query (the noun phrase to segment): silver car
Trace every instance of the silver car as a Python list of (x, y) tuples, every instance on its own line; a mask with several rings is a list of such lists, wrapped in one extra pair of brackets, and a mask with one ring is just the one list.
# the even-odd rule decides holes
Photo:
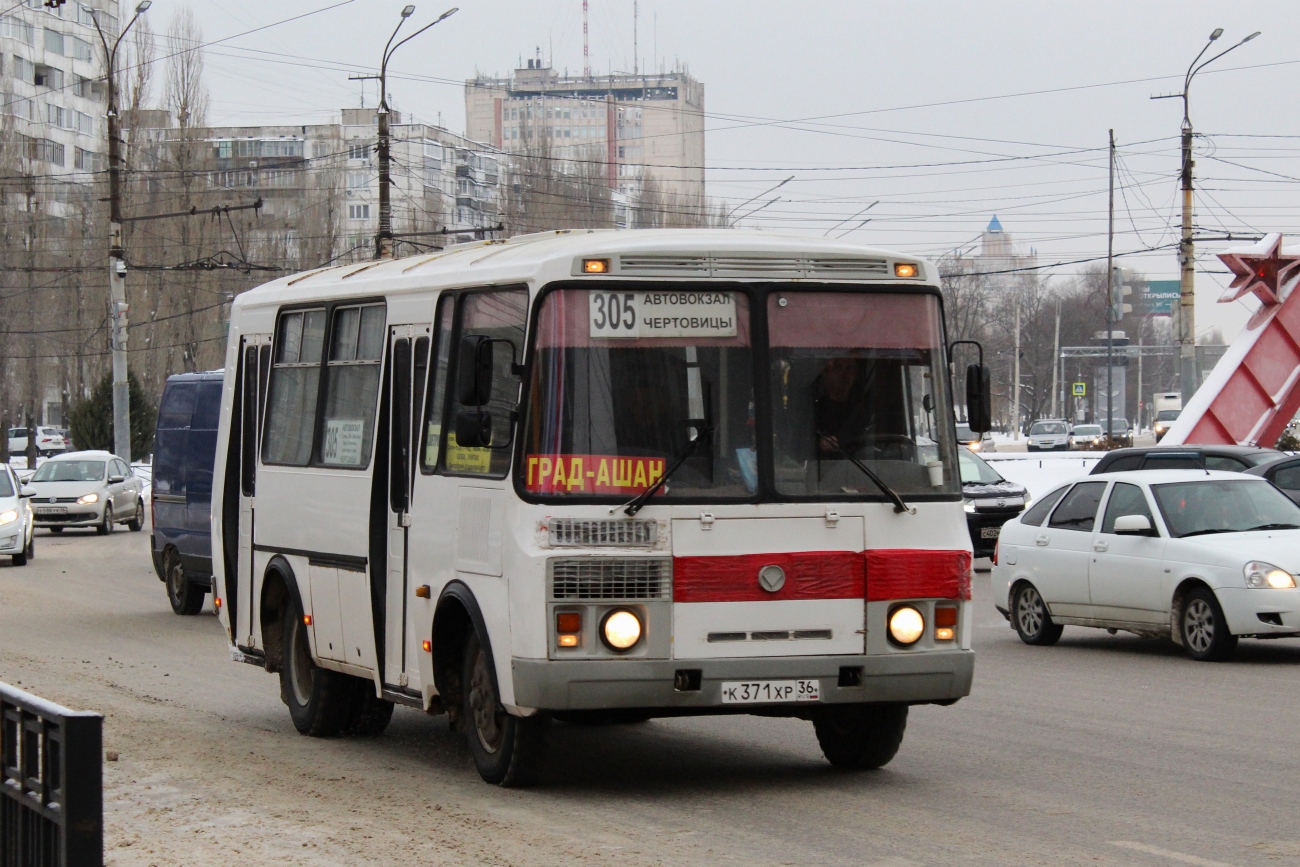
[(0, 555), (10, 555), (13, 566), (24, 566), (34, 555), (34, 541), (33, 518), (29, 500), (33, 492), (29, 487), (22, 486), (9, 464), (0, 464)]
[(30, 501), (35, 515), (35, 525), (58, 533), (67, 527), (94, 527), (101, 536), (112, 532), (116, 524), (125, 522), (132, 531), (142, 530), (144, 522), (143, 484), (123, 459), (104, 451), (82, 451), (52, 457), (39, 467), (29, 483), (35, 492)]
[(1065, 421), (1040, 419), (1034, 422), (1028, 434), (1027, 451), (1031, 452), (1043, 450), (1068, 450), (1070, 446), (1070, 428)]

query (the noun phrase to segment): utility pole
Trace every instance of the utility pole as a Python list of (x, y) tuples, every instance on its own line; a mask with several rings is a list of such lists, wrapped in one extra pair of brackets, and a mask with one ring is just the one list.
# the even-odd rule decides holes
[(126, 285), (127, 268), (123, 248), (120, 178), (120, 118), (118, 113), (115, 68), (116, 52), (129, 29), (151, 5), (151, 0), (141, 0), (136, 7), (134, 15), (110, 47), (106, 35), (100, 25), (98, 13), (91, 16), (105, 52), (106, 68), (109, 200), (109, 274), (111, 333), (114, 453), (128, 462), (132, 461), (127, 349), (128, 331)]
[[(1063, 417), (1058, 415), (1059, 360), (1060, 350), (1060, 303), (1058, 299), (1056, 307), (1053, 360), (1052, 383), (1052, 401), (1051, 418)], [(1064, 409), (1063, 402), (1060, 409)]]
[(1020, 349), (1021, 327), (1021, 313), (1019, 300), (1017, 299), (1015, 309), (1015, 324), (1014, 339), (1012, 403), (1013, 435), (1013, 440), (1018, 442), (1020, 438), (1021, 421), (1020, 408)]
[(1179, 376), (1183, 399), (1187, 401), (1199, 386), (1199, 374), (1196, 363), (1195, 346), (1194, 248), (1192, 219), (1193, 167), (1192, 151), (1193, 133), (1189, 110), (1189, 87), (1195, 74), (1211, 63), (1260, 35), (1259, 31), (1250, 34), (1234, 45), (1200, 63), (1209, 46), (1223, 34), (1223, 28), (1216, 28), (1186, 71), (1182, 92), (1153, 96), (1152, 99), (1181, 98), (1185, 110), (1181, 126), (1181, 163), (1180, 182), (1182, 197), (1181, 236), (1179, 247), (1180, 281), (1180, 297), (1177, 318), (1179, 353)]
[(380, 98), (377, 113), (378, 139), (377, 149), (379, 174), (378, 217), (379, 224), (376, 236), (376, 259), (391, 258), (393, 254), (393, 238), (391, 212), (391, 171), (388, 94), (386, 83), (386, 66), (393, 53), (405, 43), (454, 14), (459, 8), (454, 7), (446, 11), (437, 19), (393, 46), (393, 41), (402, 25), (415, 11), (415, 4), (408, 4), (403, 8), (399, 22), (386, 44), (382, 58), (379, 77)]
[(1108, 227), (1107, 256), (1107, 305), (1105, 318), (1107, 331), (1107, 386), (1106, 405), (1107, 409), (1105, 431), (1107, 445), (1112, 443), (1113, 411), (1113, 342), (1116, 308), (1114, 293), (1113, 241), (1114, 229), (1114, 192), (1115, 142), (1112, 128), (1109, 133)]

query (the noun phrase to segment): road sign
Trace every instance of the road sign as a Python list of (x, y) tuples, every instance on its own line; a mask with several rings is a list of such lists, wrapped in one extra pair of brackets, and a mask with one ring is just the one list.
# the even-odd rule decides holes
[(1140, 296), (1147, 313), (1157, 315), (1170, 315), (1177, 304), (1181, 293), (1181, 283), (1177, 280), (1164, 280), (1160, 281), (1149, 281)]
[(1086, 397), (1086, 382), (1074, 382), (1072, 385), (1072, 395), (1078, 397)]

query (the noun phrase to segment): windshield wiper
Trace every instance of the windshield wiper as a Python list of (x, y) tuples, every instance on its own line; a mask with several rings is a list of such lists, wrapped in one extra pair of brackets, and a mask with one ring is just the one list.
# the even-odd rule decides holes
[(906, 512), (914, 515), (917, 511), (905, 503), (897, 492), (891, 488), (873, 471), (839, 445), (837, 438), (831, 437), (818, 430), (816, 434), (819, 441), (830, 442), (834, 450), (848, 460), (873, 482), (892, 502), (896, 513)]
[(1234, 528), (1208, 528), (1194, 531), (1182, 534), (1179, 538), (1186, 538), (1201, 535), (1226, 533), (1243, 532)]
[(1277, 530), (1300, 529), (1300, 525), (1282, 522), (1283, 523), (1269, 523), (1251, 527), (1241, 532), (1269, 530)]
[(712, 434), (712, 427), (701, 426), (696, 428), (696, 436), (690, 440), (674, 459), (671, 465), (666, 468), (664, 473), (649, 487), (622, 506), (617, 506), (610, 510), (610, 515), (621, 509), (629, 516), (635, 516), (652, 496), (664, 486), (668, 479), (687, 459), (693, 455), (699, 443)]

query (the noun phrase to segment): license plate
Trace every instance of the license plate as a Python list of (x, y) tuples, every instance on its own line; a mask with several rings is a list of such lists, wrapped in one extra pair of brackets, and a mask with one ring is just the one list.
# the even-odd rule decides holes
[(1000, 527), (986, 527), (981, 529), (981, 538), (988, 539), (998, 538), (1000, 534)]
[(819, 680), (785, 680), (781, 681), (759, 681), (725, 682), (721, 684), (722, 704), (756, 703), (788, 703), (820, 700)]
[(38, 515), (66, 514), (68, 510), (66, 506), (51, 506), (47, 507), (39, 507), (35, 510)]

